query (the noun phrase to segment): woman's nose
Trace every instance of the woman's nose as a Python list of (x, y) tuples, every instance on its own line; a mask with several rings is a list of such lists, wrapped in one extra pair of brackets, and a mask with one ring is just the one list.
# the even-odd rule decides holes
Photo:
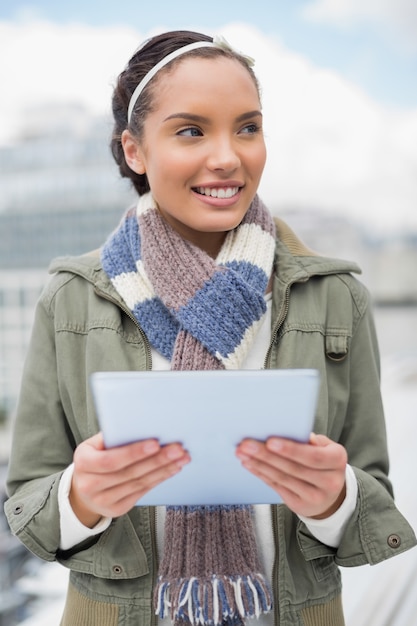
[(232, 171), (238, 168), (242, 162), (232, 140), (228, 138), (220, 138), (216, 141), (213, 141), (210, 147), (210, 151), (207, 163), (209, 169), (213, 170)]

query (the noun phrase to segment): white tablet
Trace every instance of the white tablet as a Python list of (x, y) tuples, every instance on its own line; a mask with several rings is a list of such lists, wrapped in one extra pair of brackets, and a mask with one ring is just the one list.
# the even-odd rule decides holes
[(245, 437), (264, 440), (273, 435), (307, 442), (313, 427), (319, 383), (318, 371), (309, 369), (277, 370), (99, 372), (92, 374), (91, 383), (98, 418), (106, 447), (113, 447), (148, 438), (157, 438), (163, 444), (180, 441), (189, 452), (192, 460), (177, 474), (147, 493), (137, 505), (180, 505), (277, 503), (282, 500), (275, 491), (245, 469), (235, 455), (235, 447)]

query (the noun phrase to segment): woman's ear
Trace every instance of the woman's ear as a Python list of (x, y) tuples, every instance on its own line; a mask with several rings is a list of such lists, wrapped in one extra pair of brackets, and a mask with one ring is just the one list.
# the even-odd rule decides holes
[(124, 153), (125, 159), (127, 164), (135, 173), (143, 175), (146, 171), (143, 152), (138, 143), (136, 139), (134, 139), (129, 130), (124, 130), (121, 137), (121, 141)]

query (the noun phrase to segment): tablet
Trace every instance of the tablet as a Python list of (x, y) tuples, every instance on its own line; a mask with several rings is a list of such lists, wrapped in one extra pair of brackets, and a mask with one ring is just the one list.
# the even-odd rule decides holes
[(137, 505), (181, 505), (278, 503), (282, 501), (277, 493), (243, 467), (235, 455), (235, 447), (245, 437), (264, 440), (273, 435), (304, 442), (308, 440), (313, 427), (319, 382), (318, 371), (309, 369), (277, 370), (95, 372), (91, 377), (91, 385), (98, 418), (106, 447), (113, 447), (148, 438), (157, 438), (162, 445), (171, 442), (181, 442), (189, 452), (192, 460), (178, 473), (153, 489), (140, 499)]

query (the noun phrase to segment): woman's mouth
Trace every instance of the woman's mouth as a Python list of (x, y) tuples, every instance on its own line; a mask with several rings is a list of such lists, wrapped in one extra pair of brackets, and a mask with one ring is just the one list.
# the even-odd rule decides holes
[(197, 187), (193, 190), (201, 195), (209, 196), (213, 198), (220, 198), (222, 199), (227, 198), (231, 198), (236, 195), (237, 195), (240, 189), (239, 187), (221, 187), (217, 188), (209, 187)]

